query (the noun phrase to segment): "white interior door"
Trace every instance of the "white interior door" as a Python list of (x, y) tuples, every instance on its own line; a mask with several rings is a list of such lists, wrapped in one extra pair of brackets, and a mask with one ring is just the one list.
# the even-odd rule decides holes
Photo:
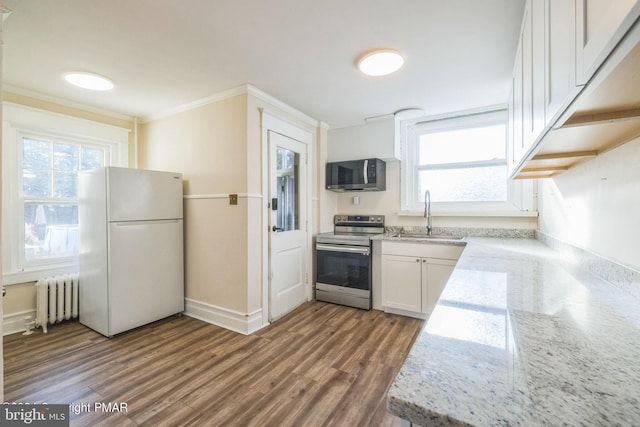
[(274, 320), (289, 312), (306, 301), (308, 240), (307, 235), (307, 163), (307, 144), (268, 130), (269, 152), (269, 191), (270, 209), (269, 222), (270, 236), (269, 321)]

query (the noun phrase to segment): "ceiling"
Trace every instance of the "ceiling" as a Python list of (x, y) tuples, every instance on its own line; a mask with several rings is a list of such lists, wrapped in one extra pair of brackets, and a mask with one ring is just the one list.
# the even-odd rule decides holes
[[(249, 84), (331, 127), (359, 124), (366, 118), (389, 114), (405, 108), (421, 108), (428, 114), (438, 114), (506, 103), (525, 0), (188, 0), (3, 0), (3, 6), (13, 11), (3, 25), (3, 83), (7, 91), (61, 100), (115, 113), (145, 119), (243, 85)], [(362, 53), (378, 47), (395, 48), (405, 56), (405, 66), (393, 76), (367, 78), (356, 70), (355, 61)], [(108, 92), (91, 92), (69, 86), (61, 76), (68, 70), (95, 72), (115, 81), (115, 89)]]

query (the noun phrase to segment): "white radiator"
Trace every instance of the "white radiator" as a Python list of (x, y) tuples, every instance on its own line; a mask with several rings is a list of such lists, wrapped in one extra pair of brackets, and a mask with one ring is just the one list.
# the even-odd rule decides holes
[(36, 282), (36, 313), (35, 326), (42, 326), (44, 334), (48, 332), (47, 325), (78, 317), (78, 274), (66, 274), (63, 275), (41, 279)]

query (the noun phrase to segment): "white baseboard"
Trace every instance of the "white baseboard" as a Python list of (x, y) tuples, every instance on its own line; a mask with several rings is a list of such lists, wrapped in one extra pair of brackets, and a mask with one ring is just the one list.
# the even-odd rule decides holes
[(384, 312), (392, 314), (405, 316), (407, 317), (411, 317), (424, 320), (428, 318), (430, 313), (424, 314), (426, 313), (419, 313), (405, 310), (392, 308), (388, 307), (384, 307), (383, 310)]
[(27, 310), (24, 311), (3, 316), (3, 336), (9, 335), (26, 331), (24, 318), (27, 316), (31, 316), (34, 320), (36, 316), (36, 310)]
[(266, 326), (262, 321), (262, 310), (257, 310), (252, 313), (246, 314), (194, 300), (185, 297), (185, 315), (237, 332), (246, 335), (248, 335)]

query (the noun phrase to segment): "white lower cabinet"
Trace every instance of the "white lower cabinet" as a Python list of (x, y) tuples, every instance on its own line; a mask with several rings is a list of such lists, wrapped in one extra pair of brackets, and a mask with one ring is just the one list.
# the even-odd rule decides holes
[(383, 294), (382, 303), (384, 308), (394, 308), (409, 311), (418, 312), (422, 312), (422, 296), (423, 288), (422, 269), (422, 259), (409, 256), (386, 255), (382, 254), (382, 286)]
[(438, 300), (465, 246), (422, 243), (387, 242), (383, 240), (382, 245), (381, 268), (382, 306), (386, 311), (418, 317), (424, 317), (432, 311)]

